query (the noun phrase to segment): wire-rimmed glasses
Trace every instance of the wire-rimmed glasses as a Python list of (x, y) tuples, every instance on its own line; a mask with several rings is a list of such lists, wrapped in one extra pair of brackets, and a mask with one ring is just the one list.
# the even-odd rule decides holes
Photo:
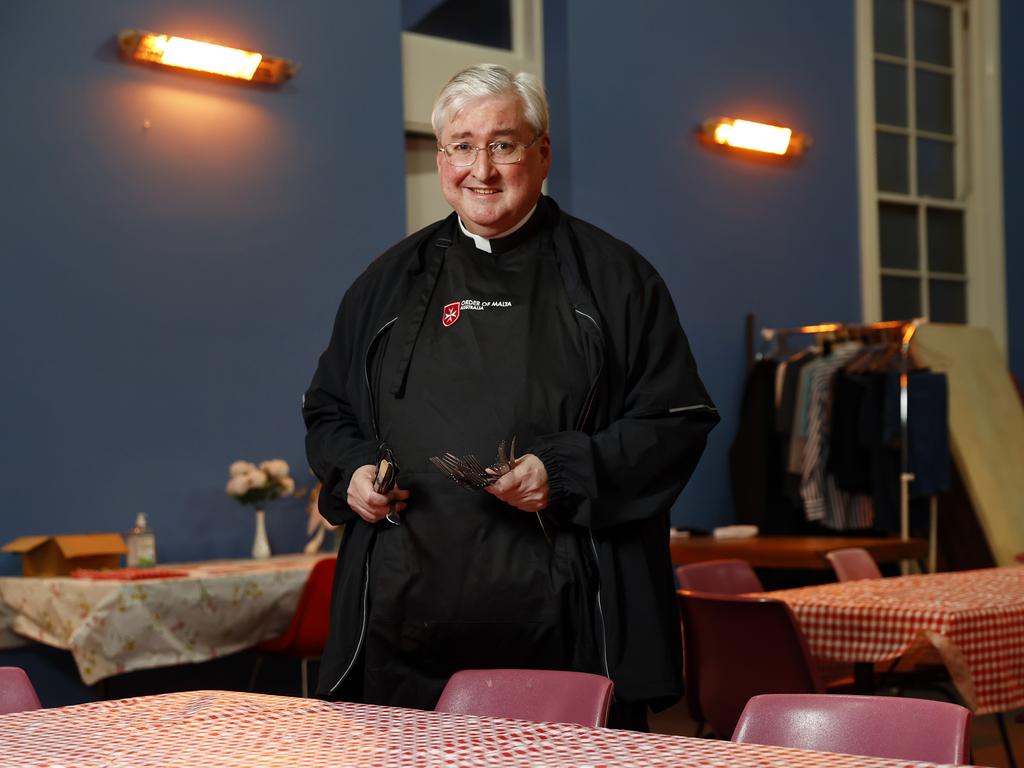
[(525, 150), (537, 142), (540, 137), (539, 133), (527, 144), (505, 140), (498, 140), (481, 147), (465, 142), (454, 142), (438, 146), (438, 150), (444, 153), (449, 164), (455, 167), (464, 167), (474, 165), (479, 150), (486, 149), (490, 160), (494, 164), (513, 164), (522, 161)]

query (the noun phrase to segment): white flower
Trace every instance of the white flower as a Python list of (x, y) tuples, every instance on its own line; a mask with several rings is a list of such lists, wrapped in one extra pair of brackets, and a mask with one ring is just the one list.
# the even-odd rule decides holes
[(232, 477), (227, 484), (226, 491), (229, 495), (236, 496), (242, 496), (249, 491), (252, 486), (248, 475), (238, 475)]
[(247, 478), (250, 484), (250, 488), (255, 489), (262, 488), (267, 485), (269, 479), (267, 474), (265, 472), (254, 467), (253, 471), (250, 472), (243, 476)]
[(289, 475), (290, 469), (286, 461), (279, 459), (265, 460), (260, 464), (259, 468), (268, 474), (271, 478), (284, 478)]
[(250, 462), (239, 460), (231, 464), (229, 468), (229, 476), (234, 477), (244, 475), (252, 471), (257, 469), (255, 465)]
[(292, 494), (295, 489), (295, 481), (290, 477), (286, 476), (278, 479), (277, 483), (280, 489), (280, 494), (286, 496)]

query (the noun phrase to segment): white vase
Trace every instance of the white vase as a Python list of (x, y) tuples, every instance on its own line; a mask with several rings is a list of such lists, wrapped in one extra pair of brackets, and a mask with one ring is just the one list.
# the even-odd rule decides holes
[(255, 512), (256, 519), (255, 534), (251, 554), (254, 559), (265, 559), (271, 557), (271, 551), (267, 535), (265, 521), (265, 511), (258, 508)]

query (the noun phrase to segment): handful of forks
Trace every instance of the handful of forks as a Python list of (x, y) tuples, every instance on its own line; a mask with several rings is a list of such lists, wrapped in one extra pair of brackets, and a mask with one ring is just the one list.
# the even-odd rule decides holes
[(450, 453), (429, 457), (430, 462), (444, 475), (462, 487), (471, 490), (480, 490), (492, 484), (516, 466), (516, 439), (514, 436), (507, 452), (505, 440), (500, 441), (497, 450), (497, 461), (488, 467), (484, 467), (475, 456), (471, 454), (460, 457)]

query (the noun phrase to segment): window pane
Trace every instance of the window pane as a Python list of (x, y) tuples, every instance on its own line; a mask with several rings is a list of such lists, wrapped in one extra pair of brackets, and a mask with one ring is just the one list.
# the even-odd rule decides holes
[(917, 69), (916, 76), (917, 127), (921, 130), (953, 135), (952, 76)]
[(909, 189), (909, 182), (907, 138), (901, 135), (877, 131), (876, 136), (877, 168), (878, 189), (882, 191), (886, 191), (907, 193)]
[(913, 206), (888, 203), (879, 203), (879, 229), (880, 263), (883, 268), (918, 269), (917, 207)]
[(928, 267), (930, 271), (960, 274), (965, 274), (963, 212), (938, 208), (929, 208), (927, 212), (927, 235)]
[(906, 45), (905, 4), (904, 0), (874, 0), (874, 52), (906, 57)]
[(953, 143), (918, 138), (917, 147), (918, 181), (918, 195), (952, 199), (954, 195), (954, 147)]
[(882, 276), (882, 304), (883, 320), (895, 320), (910, 319), (921, 315), (921, 306), (919, 288), (919, 280), (914, 278)]
[(875, 62), (875, 96), (876, 122), (896, 126), (907, 126), (907, 106), (906, 67), (883, 62)]
[(510, 50), (512, 46), (511, 15), (510, 0), (401, 0), (402, 30), (495, 48)]
[(931, 279), (929, 283), (930, 320), (936, 322), (965, 324), (966, 320), (966, 284), (962, 282), (937, 279)]
[(915, 60), (943, 65), (951, 66), (952, 56), (950, 11), (948, 7), (918, 0), (914, 5)]

